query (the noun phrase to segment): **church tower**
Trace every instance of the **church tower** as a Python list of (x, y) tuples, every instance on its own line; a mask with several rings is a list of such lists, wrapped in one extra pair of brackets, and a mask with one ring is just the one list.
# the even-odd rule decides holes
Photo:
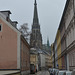
[(33, 48), (37, 48), (38, 50), (38, 48), (42, 49), (42, 36), (40, 30), (40, 26), (38, 17), (37, 6), (36, 0), (35, 0), (34, 7), (34, 12), (33, 21), (32, 28), (32, 32), (30, 36), (30, 46)]

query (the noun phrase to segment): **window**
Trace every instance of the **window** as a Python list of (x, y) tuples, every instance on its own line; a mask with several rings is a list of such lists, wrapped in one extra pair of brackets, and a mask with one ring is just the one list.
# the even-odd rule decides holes
[(0, 25), (0, 32), (2, 30), (1, 23)]

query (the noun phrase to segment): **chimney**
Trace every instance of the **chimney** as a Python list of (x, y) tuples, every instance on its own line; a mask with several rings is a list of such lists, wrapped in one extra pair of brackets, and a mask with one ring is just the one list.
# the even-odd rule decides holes
[(15, 28), (17, 28), (18, 21), (17, 23), (17, 21), (13, 21), (12, 23)]
[(6, 17), (7, 22), (10, 18), (10, 14), (12, 13), (8, 10), (4, 11), (0, 11), (0, 12), (6, 16)]

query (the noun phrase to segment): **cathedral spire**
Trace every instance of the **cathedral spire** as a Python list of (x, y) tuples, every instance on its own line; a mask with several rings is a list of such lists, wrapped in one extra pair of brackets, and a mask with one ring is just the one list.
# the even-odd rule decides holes
[(37, 9), (37, 4), (36, 0), (34, 2), (34, 12), (33, 21), (32, 28), (32, 32), (30, 36), (30, 45), (32, 48), (41, 49), (42, 49), (42, 35), (40, 31), (40, 27), (39, 22)]
[(35, 5), (37, 5), (36, 0), (35, 1)]
[(47, 38), (47, 47), (49, 47), (49, 38)]
[(33, 25), (38, 25), (39, 24), (38, 17), (37, 6), (36, 0), (35, 0), (34, 7), (34, 14), (33, 21)]

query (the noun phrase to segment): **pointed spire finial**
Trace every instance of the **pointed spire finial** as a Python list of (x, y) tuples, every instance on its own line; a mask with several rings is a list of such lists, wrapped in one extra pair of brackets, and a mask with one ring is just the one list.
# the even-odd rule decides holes
[(47, 45), (49, 48), (49, 38), (47, 36)]
[(37, 5), (36, 0), (35, 1), (34, 5)]
[(35, 0), (34, 7), (34, 13), (33, 22), (33, 26), (35, 24), (39, 25), (38, 14), (37, 9), (37, 5), (36, 0)]

